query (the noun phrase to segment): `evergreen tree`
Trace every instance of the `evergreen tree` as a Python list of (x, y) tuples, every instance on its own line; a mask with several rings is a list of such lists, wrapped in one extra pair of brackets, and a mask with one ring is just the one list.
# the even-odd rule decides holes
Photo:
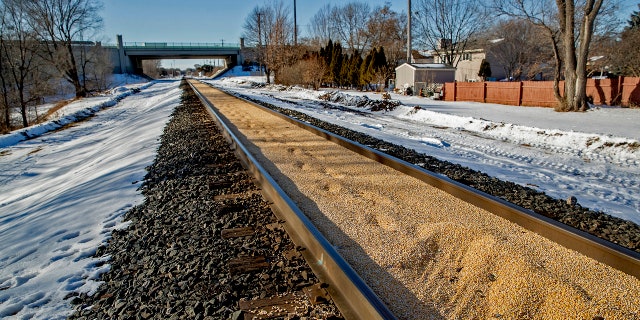
[(349, 68), (350, 72), (349, 77), (349, 82), (351, 86), (358, 86), (360, 83), (360, 70), (362, 63), (363, 65), (363, 60), (360, 54), (356, 49), (351, 57), (351, 59), (349, 63)]
[[(628, 25), (629, 23), (628, 29), (631, 29), (640, 30), (640, 11), (634, 11), (631, 15), (630, 20), (628, 20)], [(638, 4), (639, 9), (640, 8), (640, 4)]]
[(325, 47), (321, 47), (319, 51), (319, 57), (324, 60), (325, 64), (327, 60), (327, 56), (325, 51)]
[(384, 50), (384, 47), (381, 46), (375, 53), (374, 57), (373, 66), (373, 72), (372, 76), (373, 76), (375, 82), (380, 85), (386, 86), (387, 80), (391, 75), (386, 57)]
[(486, 80), (486, 78), (491, 77), (492, 73), (491, 69), (490, 64), (486, 59), (483, 59), (481, 63), (478, 75), (480, 77), (484, 80)]
[(329, 65), (330, 75), (331, 82), (335, 84), (338, 83), (339, 78), (342, 65), (342, 61), (343, 57), (341, 44), (338, 42), (334, 44), (334, 46), (331, 55), (331, 61)]
[(360, 85), (369, 85), (371, 81), (371, 66), (373, 58), (373, 54), (372, 54), (375, 49), (368, 53), (360, 67), (360, 71), (359, 75), (360, 81)]
[(325, 59), (325, 63), (328, 65), (330, 65), (332, 56), (333, 48), (334, 46), (332, 40), (330, 39), (327, 44), (326, 47), (322, 48), (321, 49), (320, 53), (323, 58)]
[[(331, 39), (330, 38), (326, 46), (320, 49), (320, 55), (321, 59), (323, 59), (326, 66), (330, 66), (331, 65), (331, 61), (333, 49), (333, 43)], [(332, 83), (334, 81), (331, 77), (331, 73), (329, 68), (327, 68), (326, 73), (324, 76), (324, 82), (328, 83)]]
[(342, 62), (338, 81), (339, 85), (342, 87), (350, 84), (349, 80), (351, 56), (347, 54), (344, 54), (342, 58), (343, 64)]
[(376, 52), (374, 49), (374, 55), (373, 68), (374, 72), (379, 72), (383, 70), (387, 67), (387, 62), (384, 50), (385, 49), (381, 46)]

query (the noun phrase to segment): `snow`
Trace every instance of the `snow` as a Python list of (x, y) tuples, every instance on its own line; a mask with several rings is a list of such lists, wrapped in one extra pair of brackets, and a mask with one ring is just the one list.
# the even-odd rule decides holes
[(409, 65), (416, 68), (438, 69), (453, 69), (445, 64), (429, 63), (414, 63)]
[[(138, 78), (124, 77), (121, 75), (113, 75), (111, 82), (118, 85), (102, 95), (86, 98), (72, 102), (53, 115), (53, 119), (33, 126), (13, 131), (13, 132), (0, 136), (0, 148), (14, 145), (21, 141), (39, 136), (50, 131), (60, 128), (66, 125), (86, 118), (94, 114), (104, 108), (115, 105), (118, 101), (131, 94), (133, 89), (141, 90), (149, 87), (152, 83), (145, 83), (139, 82)], [(38, 108), (40, 113), (46, 113), (49, 108), (53, 107), (53, 104), (47, 104)]]
[[(605, 106), (596, 106), (585, 113), (559, 113), (550, 108), (523, 107), (467, 102), (446, 102), (419, 97), (391, 94), (392, 99), (402, 104), (393, 111), (373, 111), (359, 106), (367, 105), (367, 100), (381, 100), (380, 93), (349, 91), (313, 91), (297, 87), (267, 86), (256, 84), (261, 78), (242, 76), (210, 81), (213, 85), (251, 97), (305, 113), (316, 118), (379, 138), (445, 160), (541, 191), (562, 200), (574, 195), (581, 205), (640, 224), (640, 110)], [(329, 108), (319, 96), (329, 97), (331, 104), (339, 108)]]
[[(65, 107), (57, 120), (0, 137), (0, 195), (0, 310), (0, 317), (62, 319), (67, 317), (72, 311), (67, 295), (73, 292), (93, 293), (99, 284), (98, 276), (110, 269), (105, 259), (92, 258), (98, 247), (106, 242), (113, 229), (126, 227), (121, 218), (127, 210), (144, 200), (138, 190), (145, 173), (145, 167), (152, 163), (159, 143), (158, 139), (171, 113), (179, 102), (180, 92), (177, 81), (138, 85), (142, 92), (133, 95), (131, 89), (120, 86), (105, 96), (80, 100)], [(64, 130), (50, 132), (62, 126), (83, 119)], [(24, 141), (27, 135), (33, 138)]]
[[(112, 230), (127, 227), (122, 221), (124, 212), (144, 200), (138, 189), (149, 165), (153, 162), (161, 133), (172, 111), (179, 103), (180, 92), (177, 81), (164, 81), (151, 84), (136, 84), (142, 91), (132, 95), (131, 85), (123, 83), (107, 94), (74, 102), (63, 108), (52, 121), (0, 137), (0, 284), (0, 317), (61, 319), (73, 312), (67, 296), (75, 292), (93, 293), (99, 285), (98, 276), (109, 270), (108, 258), (92, 258), (98, 247), (106, 242)], [(538, 189), (558, 198), (577, 197), (580, 204), (640, 223), (639, 183), (640, 179), (640, 110), (600, 107), (585, 113), (557, 113), (550, 109), (508, 106), (462, 102), (447, 102), (391, 94), (402, 105), (392, 111), (375, 112), (356, 106), (381, 97), (378, 93), (314, 91), (297, 87), (267, 86), (261, 83), (265, 77), (251, 77), (237, 68), (230, 77), (209, 81), (215, 85), (288, 108), (453, 162), (511, 181)], [(320, 95), (330, 96), (333, 102), (319, 100)]]

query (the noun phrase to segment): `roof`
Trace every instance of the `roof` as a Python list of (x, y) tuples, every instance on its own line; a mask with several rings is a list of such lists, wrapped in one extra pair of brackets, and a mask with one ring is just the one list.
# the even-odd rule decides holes
[(430, 52), (426, 51), (424, 51), (412, 50), (412, 55), (413, 59), (425, 59), (432, 58), (433, 56)]
[(405, 63), (395, 68), (397, 69), (405, 65), (407, 65), (413, 69), (415, 70), (420, 69), (447, 69), (456, 70), (453, 67), (445, 64), (437, 63), (432, 63), (412, 64)]

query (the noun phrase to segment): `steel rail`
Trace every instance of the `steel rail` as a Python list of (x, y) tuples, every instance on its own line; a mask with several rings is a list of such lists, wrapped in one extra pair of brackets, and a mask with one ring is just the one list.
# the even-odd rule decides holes
[(249, 100), (238, 97), (240, 99), (275, 115), (295, 125), (366, 157), (411, 176), (421, 180), (458, 198), (517, 224), (550, 240), (609, 266), (640, 279), (640, 253), (572, 227), (555, 220), (470, 187), (453, 180), (443, 175), (438, 174), (356, 142), (280, 113)]
[(339, 254), (329, 242), (267, 172), (241, 142), (230, 128), (228, 120), (217, 112), (215, 105), (200, 93), (191, 81), (187, 81), (200, 100), (204, 104), (224, 136), (244, 166), (256, 179), (263, 195), (269, 201), (276, 216), (285, 221), (284, 226), (295, 244), (305, 248), (302, 253), (312, 269), (320, 280), (329, 284), (328, 290), (336, 305), (347, 319), (396, 319), (395, 316), (353, 269)]

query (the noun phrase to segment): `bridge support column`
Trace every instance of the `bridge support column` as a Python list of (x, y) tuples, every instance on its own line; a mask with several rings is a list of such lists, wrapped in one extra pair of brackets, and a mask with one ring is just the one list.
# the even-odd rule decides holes
[(125, 62), (125, 56), (122, 35), (117, 35), (117, 45), (118, 53), (119, 69), (119, 73), (122, 74), (126, 72), (124, 64)]

